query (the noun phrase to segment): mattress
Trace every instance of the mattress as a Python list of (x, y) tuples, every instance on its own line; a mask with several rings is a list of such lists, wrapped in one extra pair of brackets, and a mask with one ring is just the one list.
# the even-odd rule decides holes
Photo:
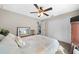
[(23, 48), (18, 47), (18, 46), (15, 41), (15, 36), (14, 36), (11, 34), (10, 34), (1, 42), (0, 43), (0, 54), (52, 54), (50, 53), (54, 54), (55, 54), (55, 53), (57, 50), (59, 46), (59, 42), (55, 39), (44, 36), (40, 35), (35, 35), (22, 38), (22, 40), (26, 43), (25, 46), (21, 47)]

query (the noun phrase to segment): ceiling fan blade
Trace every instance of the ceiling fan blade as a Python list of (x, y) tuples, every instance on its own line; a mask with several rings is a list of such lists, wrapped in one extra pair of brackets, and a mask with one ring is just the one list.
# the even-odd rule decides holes
[(51, 10), (52, 10), (52, 7), (45, 9), (44, 12)]
[(38, 5), (36, 4), (33, 5), (38, 9), (39, 9)]
[(40, 9), (41, 10), (43, 11), (43, 8), (41, 6)]
[(49, 16), (48, 14), (44, 13), (43, 12), (44, 15)]
[(37, 12), (29, 12), (32, 13), (39, 13)]

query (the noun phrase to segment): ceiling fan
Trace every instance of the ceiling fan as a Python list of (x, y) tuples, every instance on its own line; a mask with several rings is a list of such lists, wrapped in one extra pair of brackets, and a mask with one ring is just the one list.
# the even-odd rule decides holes
[(36, 4), (33, 5), (37, 8), (37, 11), (33, 12), (29, 12), (32, 13), (37, 13), (39, 18), (40, 16), (44, 15), (48, 16), (50, 15), (45, 12), (52, 10), (52, 7), (45, 9), (42, 8), (44, 7), (40, 7)]

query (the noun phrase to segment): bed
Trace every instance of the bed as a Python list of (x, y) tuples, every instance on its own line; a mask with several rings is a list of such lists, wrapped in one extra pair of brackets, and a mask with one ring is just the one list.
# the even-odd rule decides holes
[(0, 54), (55, 54), (59, 46), (59, 42), (55, 39), (46, 37), (46, 36), (39, 35), (35, 35), (27, 37), (21, 38), (21, 40), (25, 43), (22, 47), (18, 47), (18, 46), (15, 41), (16, 36), (10, 33), (7, 37), (4, 37), (6, 38), (1, 41), (3, 42), (0, 42)]

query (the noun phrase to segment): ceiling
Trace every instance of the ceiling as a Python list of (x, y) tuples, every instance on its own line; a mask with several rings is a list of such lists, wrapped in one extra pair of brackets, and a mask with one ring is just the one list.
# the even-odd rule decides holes
[(37, 10), (33, 4), (2, 4), (4, 5), (0, 5), (0, 8), (10, 11), (14, 12), (25, 15), (29, 17), (42, 20), (45, 19), (52, 17), (51, 16), (55, 16), (59, 15), (70, 12), (77, 10), (79, 10), (79, 6), (78, 8), (79, 4), (58, 4), (54, 5), (50, 4), (37, 4), (40, 6), (44, 8), (45, 9), (51, 7), (54, 9), (51, 11), (47, 11), (46, 13), (50, 15), (50, 16), (46, 16), (44, 15), (40, 17), (37, 16), (37, 14), (32, 14), (29, 12), (37, 11)]

